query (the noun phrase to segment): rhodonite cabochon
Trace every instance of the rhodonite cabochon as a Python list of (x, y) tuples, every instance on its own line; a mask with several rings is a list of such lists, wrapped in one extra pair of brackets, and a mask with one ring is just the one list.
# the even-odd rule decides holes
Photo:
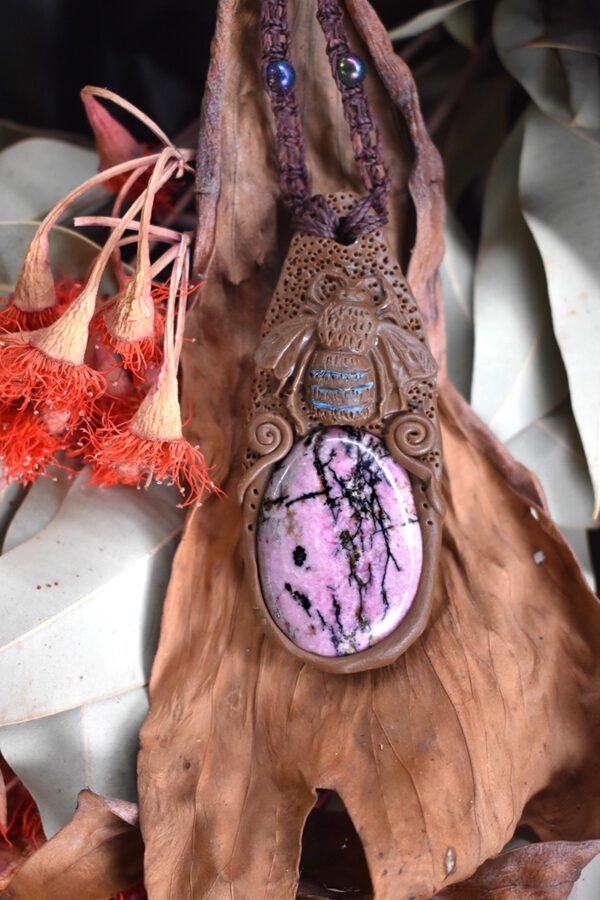
[(409, 475), (376, 436), (353, 427), (332, 427), (317, 430), (296, 443), (287, 457), (277, 465), (265, 490), (258, 521), (257, 538), (258, 569), (264, 601), (277, 625), (299, 648), (323, 656), (340, 656), (362, 651), (390, 634), (404, 618), (417, 594), (423, 562), (423, 543)]

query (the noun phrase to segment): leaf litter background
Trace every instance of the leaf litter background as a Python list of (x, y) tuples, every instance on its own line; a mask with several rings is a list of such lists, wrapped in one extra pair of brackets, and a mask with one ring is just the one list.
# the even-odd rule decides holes
[[(521, 820), (546, 841), (485, 864), (469, 883), (445, 890), (448, 896), (567, 896), (581, 866), (598, 851), (595, 843), (560, 844), (597, 837), (597, 673), (597, 608), (545, 514), (537, 487), (480, 425), (449, 386), (442, 390), (450, 504), (439, 612), (425, 641), (391, 670), (346, 687), (295, 667), (263, 643), (248, 613), (235, 554), (237, 513), (231, 504), (192, 517), (175, 568), (154, 677), (154, 710), (145, 727), (140, 782), (150, 896), (231, 896), (291, 896), (300, 835), (317, 786), (338, 789), (357, 827), (367, 859), (376, 897), (425, 896), (465, 877), (503, 846)], [(480, 416), (542, 483), (552, 513), (592, 578), (586, 530), (593, 526), (594, 492), (598, 490), (598, 345), (600, 318), (597, 300), (598, 56), (590, 7), (570, 3), (568, 18), (550, 4), (502, 1), (494, 6), (455, 2), (421, 13), (393, 32), (396, 47), (412, 66), (428, 124), (444, 157), (450, 206), (441, 274), (447, 323), (449, 375)], [(4, 494), (6, 533), (2, 560), (16, 582), (4, 595), (6, 696), (0, 747), (35, 796), (49, 834), (66, 821), (77, 791), (88, 784), (103, 794), (134, 799), (132, 765), (161, 592), (130, 591), (160, 545), (165, 573), (179, 523), (164, 497), (143, 498), (130, 492), (82, 493), (78, 485), (37, 484), (20, 505), (13, 489)], [(222, 22), (221, 52), (238, 61), (221, 86), (230, 100), (204, 136), (215, 151), (202, 188), (199, 266), (207, 269), (210, 216), (221, 177), (215, 250), (197, 320), (198, 346), (187, 356), (186, 389), (202, 397), (193, 426), (225, 475), (242, 447), (241, 406), (260, 319), (285, 248), (276, 244), (275, 184), (269, 152), (270, 123), (254, 70), (255, 53), (241, 33), (256, 17), (256, 3), (242, 3), (230, 28)], [(74, 820), (11, 881), (12, 896), (107, 896), (139, 879), (139, 870), (124, 872), (121, 860), (132, 861), (133, 810), (84, 793)], [(96, 165), (89, 151), (24, 136), (7, 126), (1, 163), (5, 219), (36, 219), (56, 199)], [(322, 69), (310, 7), (295, 18), (305, 91), (331, 112), (331, 133), (308, 121), (310, 162), (319, 190), (354, 183), (343, 124)], [(429, 193), (412, 184), (418, 227), (409, 273), (440, 353), (444, 338), (430, 284), (440, 246)], [(394, 151), (394, 238), (406, 263), (414, 227), (407, 191), (410, 139), (380, 85), (376, 101), (388, 152)], [(96, 505), (133, 536), (106, 593), (106, 558), (93, 560), (84, 602), (73, 575), (102, 534)], [(364, 3), (347, 5), (406, 120), (414, 116), (406, 74), (399, 73)], [(3, 283), (11, 285), (27, 241), (27, 225), (2, 225)], [(99, 529), (60, 561), (51, 540), (73, 527), (74, 510)], [(58, 232), (56, 258), (85, 266), (85, 241)], [(316, 885), (305, 870), (300, 895), (329, 896), (332, 863)], [(356, 897), (361, 873), (341, 864), (342, 885)], [(30, 566), (37, 557), (44, 592), (33, 595)], [(325, 796), (326, 833), (332, 835), (336, 804)], [(110, 608), (125, 593), (133, 598), (125, 615)], [(40, 153), (18, 184), (19, 160)], [(93, 844), (93, 866), (71, 866)], [(209, 81), (218, 109), (221, 74), (216, 70)], [(436, 163), (417, 134), (426, 169)], [(108, 635), (115, 628), (130, 638), (115, 646)], [(340, 162), (322, 150), (334, 138)], [(64, 654), (77, 637), (82, 654)], [(47, 171), (41, 191), (31, 174)], [(387, 875), (399, 858), (404, 872)], [(148, 521), (165, 532), (149, 536)]]

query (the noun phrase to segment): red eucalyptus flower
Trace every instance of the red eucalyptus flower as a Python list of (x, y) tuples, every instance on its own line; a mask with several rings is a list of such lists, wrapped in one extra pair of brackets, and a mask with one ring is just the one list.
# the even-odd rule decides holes
[[(162, 153), (121, 163), (88, 180), (55, 207), (40, 226), (28, 250), (23, 267), (8, 308), (0, 312), (0, 455), (4, 480), (28, 483), (47, 473), (60, 449), (85, 456), (92, 461), (96, 484), (128, 483), (147, 484), (151, 480), (174, 482), (186, 496), (186, 505), (199, 499), (206, 488), (215, 488), (201, 452), (183, 437), (178, 397), (177, 370), (183, 336), (187, 283), (183, 273), (189, 257), (189, 238), (150, 223), (159, 191), (186, 168), (193, 152), (176, 150), (156, 126), (149, 125), (167, 145)], [(48, 234), (70, 203), (91, 187), (121, 175), (127, 178), (114, 203), (113, 216), (93, 222), (113, 229), (96, 259), (85, 285), (67, 278), (55, 282), (49, 265)], [(138, 151), (91, 96), (86, 103), (99, 129), (109, 133), (113, 147)], [(98, 311), (98, 293), (103, 273), (112, 258), (121, 287), (116, 296)], [(126, 279), (118, 247), (137, 239), (137, 257), (134, 275)], [(123, 214), (120, 209), (129, 188), (151, 170), (146, 186)], [(150, 239), (174, 244), (152, 265), (150, 261)], [(152, 279), (168, 265), (173, 267), (168, 289), (159, 286), (154, 297)], [(120, 104), (147, 121), (135, 108), (120, 100)], [(140, 232), (137, 237), (122, 237), (127, 229)], [(99, 94), (113, 100), (114, 95), (100, 90)]]
[[(143, 377), (152, 364), (159, 363), (162, 357), (162, 351), (159, 340), (164, 330), (164, 316), (152, 297), (152, 312), (151, 325), (148, 324), (149, 317), (147, 309), (140, 303), (137, 310), (133, 306), (131, 323), (127, 317), (125, 303), (116, 304), (105, 311), (100, 312), (95, 321), (102, 341), (120, 360), (124, 368), (139, 378)], [(119, 332), (126, 336), (118, 337)]]
[(68, 412), (76, 416), (84, 416), (95, 401), (106, 389), (106, 380), (103, 374), (94, 370), (84, 362), (88, 336), (88, 326), (94, 309), (96, 297), (96, 284), (91, 279), (79, 296), (57, 321), (45, 328), (30, 332), (18, 332), (3, 335), (0, 339), (0, 399), (6, 402), (29, 401), (55, 412)]
[(54, 282), (54, 294), (55, 300), (54, 304), (38, 310), (34, 309), (28, 310), (20, 308), (11, 298), (5, 308), (0, 311), (0, 331), (31, 331), (45, 327), (57, 320), (79, 294), (83, 287), (83, 282), (66, 277)]
[(169, 428), (168, 407), (173, 407), (173, 401), (167, 401), (164, 394), (158, 387), (146, 396), (135, 415), (125, 422), (119, 421), (109, 415), (105, 416), (101, 427), (89, 432), (85, 457), (92, 462), (92, 484), (104, 486), (123, 484), (135, 485), (139, 488), (146, 487), (152, 482), (175, 484), (186, 499), (179, 506), (188, 506), (200, 500), (206, 490), (220, 491), (212, 480), (203, 455), (197, 446), (192, 446), (182, 435), (178, 401), (176, 417), (180, 422), (171, 422), (177, 427)]
[(87, 430), (83, 453), (93, 467), (92, 483), (106, 486), (121, 483), (147, 487), (152, 481), (174, 483), (186, 498), (181, 507), (198, 502), (207, 489), (222, 493), (213, 482), (201, 451), (184, 438), (178, 396), (177, 369), (183, 335), (186, 288), (185, 283), (179, 300), (180, 305), (175, 340), (173, 335), (174, 327), (175, 302), (180, 290), (183, 268), (187, 263), (187, 240), (182, 242), (171, 279), (164, 340), (164, 359), (155, 384), (150, 389), (133, 416), (124, 420), (108, 413), (104, 416), (101, 427)]
[(23, 484), (33, 483), (39, 477), (47, 474), (48, 467), (57, 465), (56, 454), (66, 446), (60, 430), (53, 434), (48, 426), (48, 420), (30, 404), (22, 406), (0, 404), (0, 437), (1, 479), (5, 483), (19, 482)]

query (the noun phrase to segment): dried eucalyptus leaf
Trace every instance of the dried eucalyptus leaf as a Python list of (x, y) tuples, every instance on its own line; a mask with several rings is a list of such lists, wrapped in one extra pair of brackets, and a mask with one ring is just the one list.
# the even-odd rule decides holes
[(554, 338), (543, 267), (538, 250), (521, 213), (518, 194), (519, 162), (521, 154), (523, 127), (521, 122), (508, 136), (492, 166), (485, 194), (482, 230), (476, 265), (474, 288), (475, 348), (471, 400), (474, 409), (501, 440), (506, 441), (555, 408), (567, 395), (567, 386), (560, 355)]
[[(75, 481), (55, 517), (37, 536), (0, 557), (2, 587), (0, 625), (0, 677), (13, 687), (0, 698), (0, 726), (35, 719), (145, 685), (172, 553), (182, 525), (181, 511), (174, 508), (172, 491), (158, 488), (142, 493), (124, 487), (102, 491), (86, 486), (86, 472)], [(37, 669), (33, 661), (44, 658), (44, 667)]]
[(55, 139), (37, 137), (15, 142), (0, 152), (0, 185), (1, 195), (0, 220), (36, 219), (41, 217), (74, 188), (95, 174), (98, 167), (98, 156), (93, 150)]
[(598, 593), (588, 537), (588, 531), (583, 528), (574, 528), (561, 526), (561, 531), (575, 555), (577, 559), (588, 584), (592, 590)]
[(99, 796), (86, 789), (80, 793), (75, 814), (68, 824), (29, 858), (11, 881), (5, 897), (9, 900), (48, 900), (52, 897), (62, 900), (104, 900), (142, 880), (143, 843), (137, 825), (136, 805)]
[(7, 532), (15, 514), (26, 493), (26, 488), (18, 483), (0, 486), (0, 552)]
[(55, 477), (43, 477), (29, 487), (18, 509), (12, 517), (0, 546), (3, 554), (26, 542), (40, 532), (54, 517), (71, 486), (71, 482), (67, 472), (57, 468)]
[(571, 28), (559, 28), (555, 27), (547, 30), (543, 37), (530, 42), (528, 46), (555, 49), (562, 49), (594, 54), (600, 57), (600, 38), (596, 32), (586, 28), (579, 29)]
[[(525, 89), (539, 108), (549, 116), (568, 125), (584, 129), (600, 129), (600, 72), (598, 60), (594, 54), (556, 47), (558, 36), (563, 33), (565, 46), (569, 46), (573, 25), (582, 20), (586, 23), (585, 4), (580, 0), (576, 0), (561, 8), (560, 4), (546, 4), (541, 0), (502, 0), (495, 8), (493, 31), (496, 48), (505, 67)], [(550, 47), (544, 45), (544, 36), (551, 31), (553, 36)], [(587, 23), (587, 28), (594, 32), (594, 25), (591, 19)]]
[(600, 876), (600, 855), (598, 855), (584, 868), (580, 877), (569, 896), (569, 900), (597, 900), (599, 894)]
[(569, 401), (565, 399), (557, 409), (533, 422), (509, 440), (507, 446), (516, 459), (535, 472), (542, 485), (552, 516), (561, 527), (576, 528), (588, 528), (593, 526), (594, 497), (585, 457)]
[(448, 376), (464, 397), (468, 399), (470, 393), (473, 357), (473, 296), (474, 252), (469, 240), (457, 218), (449, 211), (445, 228), (445, 255), (440, 269), (446, 326)]
[(91, 141), (80, 134), (73, 132), (67, 132), (63, 130), (58, 130), (39, 128), (6, 119), (0, 119), (0, 151), (17, 142), (32, 138), (51, 139), (83, 147), (89, 149), (91, 145)]
[(129, 801), (137, 800), (136, 775), (136, 761), (139, 729), (147, 713), (148, 701), (146, 687), (140, 687), (126, 692), (59, 713), (14, 725), (5, 726), (0, 729), (0, 746), (4, 755), (15, 768), (35, 800), (41, 815), (45, 834), (50, 837), (67, 823), (71, 817), (78, 792), (85, 786), (99, 793)]
[(532, 107), (526, 118), (519, 182), (522, 209), (543, 261), (552, 311), (553, 327), (567, 372), (573, 411), (584, 447), (596, 500), (596, 507), (600, 506), (600, 354), (600, 306), (597, 300), (597, 291), (600, 278), (600, 246), (597, 233), (600, 204), (600, 146), (556, 123)]
[[(0, 749), (37, 799), (35, 787), (40, 786), (44, 825), (53, 830), (64, 822), (76, 794), (94, 775), (98, 789), (107, 790), (107, 784), (131, 795), (138, 727), (145, 708), (145, 692), (137, 693), (147, 683), (172, 556), (182, 527), (182, 512), (176, 509), (172, 490), (155, 486), (145, 493), (122, 487), (103, 491), (86, 486), (86, 473), (72, 484), (55, 515), (37, 534), (0, 557), (0, 678), (12, 688), (0, 697)], [(35, 774), (29, 763), (41, 750), (46, 758), (50, 744), (60, 747)], [(115, 768), (112, 778), (106, 768), (109, 757), (119, 758), (119, 748), (126, 748), (127, 766)]]
[(471, 0), (453, 0), (451, 2), (435, 5), (412, 18), (406, 22), (392, 29), (389, 33), (390, 39), (394, 42), (416, 36), (429, 29), (443, 22), (457, 10), (465, 4), (471, 2)]
[(458, 7), (446, 17), (443, 23), (445, 28), (452, 37), (459, 43), (467, 49), (472, 51), (476, 49), (477, 43), (477, 22), (476, 5), (469, 3), (468, 5), (464, 4)]

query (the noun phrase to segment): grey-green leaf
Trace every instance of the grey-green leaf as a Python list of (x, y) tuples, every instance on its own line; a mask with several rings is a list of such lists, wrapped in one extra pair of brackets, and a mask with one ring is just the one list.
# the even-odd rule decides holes
[(445, 230), (445, 254), (440, 271), (444, 304), (447, 341), (447, 365), (449, 377), (465, 398), (469, 399), (473, 358), (473, 287), (474, 251), (460, 223), (449, 210)]
[(448, 33), (459, 43), (467, 49), (472, 51), (476, 49), (477, 43), (476, 33), (477, 29), (477, 21), (476, 8), (474, 4), (463, 4), (448, 15), (443, 24)]
[(567, 386), (561, 359), (553, 334), (543, 267), (539, 253), (521, 213), (518, 195), (518, 179), (523, 127), (520, 122), (506, 139), (493, 164), (486, 189), (481, 239), (476, 263), (474, 291), (475, 347), (471, 401), (475, 410), (502, 440), (507, 441), (556, 407), (567, 396)]
[(454, 12), (459, 8), (465, 4), (471, 2), (471, 0), (452, 0), (452, 2), (444, 3), (440, 5), (435, 5), (391, 30), (389, 33), (392, 42), (414, 37), (443, 22)]
[(600, 211), (600, 147), (595, 143), (556, 123), (533, 108), (527, 115), (520, 172), (520, 189), (522, 208), (543, 260), (551, 305), (554, 329), (568, 376), (572, 406), (588, 463), (598, 507), (600, 500), (600, 307), (598, 292), (600, 280), (600, 242), (597, 237)]
[[(46, 495), (45, 482), (36, 483), (14, 517), (8, 534), (10, 547), (0, 558), (0, 679), (12, 688), (0, 695), (0, 749), (39, 802), (47, 834), (67, 821), (78, 791), (86, 785), (104, 793), (134, 799), (138, 729), (146, 709), (146, 685), (157, 636), (160, 612), (173, 554), (183, 522), (183, 514), (174, 504), (172, 488), (153, 486), (143, 493), (121, 486), (103, 491), (89, 486), (86, 473), (72, 482), (64, 481), (62, 497), (33, 503), (35, 493)], [(38, 530), (31, 512), (45, 506)]]
[(592, 525), (593, 513), (593, 492), (580, 439), (568, 399), (555, 411), (535, 421), (508, 442), (507, 446), (515, 458), (535, 472), (542, 484), (552, 516), (561, 527), (578, 528), (588, 528)]
[[(586, 44), (585, 51), (570, 49), (573, 44), (573, 28), (585, 14), (579, 2), (564, 4), (561, 23), (549, 21), (552, 10), (543, 0), (501, 0), (495, 10), (493, 30), (496, 49), (504, 65), (517, 81), (524, 87), (538, 107), (548, 115), (568, 125), (584, 129), (600, 129), (600, 75), (598, 59)], [(543, 40), (550, 33), (550, 39)]]
[(13, 143), (0, 152), (0, 220), (29, 219), (39, 219), (74, 188), (95, 174), (98, 166), (98, 158), (94, 151), (65, 141), (36, 137)]

